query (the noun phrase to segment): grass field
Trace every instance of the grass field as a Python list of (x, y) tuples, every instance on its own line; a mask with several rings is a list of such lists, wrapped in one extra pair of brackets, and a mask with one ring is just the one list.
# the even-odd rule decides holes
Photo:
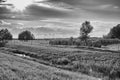
[[(15, 40), (16, 41), (10, 41), (7, 46), (7, 48), (3, 48), (0, 50), (4, 51), (8, 51), (8, 53), (11, 52), (13, 54), (20, 54), (34, 58), (34, 61), (41, 62), (39, 63), (45, 64), (50, 66), (59, 68), (60, 69), (68, 70), (73, 72), (86, 74), (90, 76), (92, 76), (106, 80), (120, 80), (120, 74), (119, 76), (120, 70), (120, 54), (117, 52), (104, 51), (96, 50), (84, 49), (78, 48), (74, 48), (67, 46), (52, 46), (47, 43), (50, 41), (46, 40), (38, 40), (26, 42), (23, 42)], [(65, 80), (63, 79), (57, 79), (60, 80)], [(84, 79), (82, 80), (87, 80), (88, 79)], [(71, 80), (73, 79), (69, 79), (67, 80)], [(78, 79), (74, 79), (72, 80), (76, 80)], [(92, 80), (94, 79), (89, 79)], [(56, 78), (55, 80), (57, 80)], [(81, 80), (83, 79), (79, 79)]]
[(14, 55), (7, 54), (0, 52), (0, 80), (99, 80), (96, 78), (91, 77), (84, 75), (75, 73), (63, 70), (48, 66), (46, 66), (34, 61), (21, 58), (17, 56), (12, 56)]
[(114, 44), (106, 46), (107, 49), (116, 51), (120, 51), (120, 44)]

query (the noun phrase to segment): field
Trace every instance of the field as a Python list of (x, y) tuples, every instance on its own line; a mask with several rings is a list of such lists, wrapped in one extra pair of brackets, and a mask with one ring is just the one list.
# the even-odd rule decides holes
[[(12, 40), (14, 41), (9, 41), (9, 42), (6, 47), (2, 48), (1, 47), (1, 52), (18, 57), (24, 58), (26, 60), (31, 61), (35, 61), (31, 63), (33, 64), (34, 62), (37, 63), (42, 63), (38, 65), (40, 65), (44, 64), (45, 65), (50, 66), (48, 67), (54, 68), (53, 71), (49, 71), (48, 69), (44, 70), (48, 72), (47, 74), (49, 74), (49, 72), (53, 72), (57, 70), (54, 69), (59, 69), (63, 71), (67, 71), (65, 73), (67, 72), (67, 75), (65, 74), (60, 74), (65, 77), (64, 78), (59, 77), (59, 72), (56, 76), (60, 79), (52, 79), (53, 80), (90, 80), (95, 80), (99, 79), (108, 80), (120, 80), (120, 56), (119, 52), (115, 51), (109, 51), (93, 49), (82, 48), (78, 48), (67, 46), (57, 46), (49, 45), (49, 40), (36, 40), (27, 42), (23, 42), (16, 40)], [(51, 80), (49, 79), (45, 79), (40, 79), (41, 80)], [(80, 73), (85, 74), (80, 76), (79, 75)], [(77, 75), (75, 76), (70, 73), (73, 73)], [(77, 77), (76, 77), (78, 74), (79, 78)], [(84, 76), (86, 75), (87, 75), (90, 77)], [(84, 77), (81, 79), (80, 78), (80, 77)], [(72, 76), (68, 76), (69, 75), (73, 75)], [(39, 79), (34, 79), (37, 80), (40, 80)], [(33, 72), (31, 73), (34, 73), (34, 69)], [(94, 77), (97, 77), (95, 78), (97, 79), (93, 78)], [(28, 65), (28, 63), (25, 64)], [(91, 77), (89, 76), (93, 76), (93, 77)], [(73, 78), (68, 78), (71, 77)], [(67, 78), (66, 77), (67, 76)]]
[(106, 49), (117, 51), (120, 51), (120, 44), (114, 44), (106, 46)]
[(63, 70), (48, 66), (46, 66), (37, 62), (34, 61), (21, 58), (20, 57), (7, 54), (0, 52), (0, 80), (97, 80), (97, 78), (90, 77), (85, 75), (75, 73)]

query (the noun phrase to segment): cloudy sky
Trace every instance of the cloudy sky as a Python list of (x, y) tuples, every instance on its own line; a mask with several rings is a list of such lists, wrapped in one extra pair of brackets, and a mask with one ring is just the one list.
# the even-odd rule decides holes
[(66, 37), (71, 37), (71, 36), (75, 37), (79, 36), (79, 30), (81, 26), (82, 23), (87, 20), (91, 22), (91, 24), (94, 28), (93, 32), (89, 35), (100, 37), (108, 33), (111, 27), (115, 26), (120, 23), (120, 0), (0, 0), (0, 29), (4, 28), (8, 28), (14, 36), (16, 38), (19, 33), (24, 30), (29, 30), (38, 38), (47, 38)]

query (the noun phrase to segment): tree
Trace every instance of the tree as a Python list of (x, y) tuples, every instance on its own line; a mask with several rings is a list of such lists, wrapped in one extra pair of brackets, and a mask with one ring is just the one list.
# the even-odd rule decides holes
[(33, 34), (29, 31), (26, 30), (26, 31), (21, 32), (18, 37), (19, 40), (27, 40), (25, 41), (30, 40), (34, 40), (35, 38)]
[(7, 30), (9, 29), (4, 29), (0, 30), (0, 47), (4, 47), (8, 41), (6, 40), (12, 40), (12, 34)]
[(109, 38), (114, 38), (112, 39), (116, 38), (120, 39), (120, 24), (118, 24), (118, 25), (113, 27), (110, 31), (107, 36)]
[(87, 45), (87, 40), (89, 37), (89, 35), (87, 34), (91, 33), (92, 29), (93, 31), (93, 25), (92, 27), (89, 21), (85, 21), (82, 25), (82, 27), (80, 29), (80, 40), (85, 42), (85, 45)]
[(3, 29), (1, 30), (0, 31), (0, 40), (12, 40), (12, 34), (7, 30), (9, 29)]

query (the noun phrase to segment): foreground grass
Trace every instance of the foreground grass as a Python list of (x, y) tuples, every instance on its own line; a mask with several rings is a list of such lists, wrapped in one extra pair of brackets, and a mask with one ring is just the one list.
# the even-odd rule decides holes
[(65, 47), (54, 47), (47, 44), (37, 45), (40, 43), (36, 44), (32, 44), (32, 45), (28, 42), (23, 42), (12, 43), (12, 42), (6, 47), (11, 48), (16, 50), (7, 50), (13, 52), (16, 54), (26, 54), (24, 55), (29, 56), (35, 58), (39, 61), (44, 61), (45, 64), (50, 65), (64, 69), (71, 70), (69, 71), (81, 72), (85, 74), (101, 78), (105, 78), (105, 80), (116, 80), (120, 78), (120, 54), (115, 52), (100, 51), (90, 50), (77, 49)]
[(7, 54), (0, 52), (0, 80), (97, 80), (97, 78), (95, 78), (87, 76), (80, 74), (67, 71), (58, 69), (53, 67), (46, 66), (30, 60), (25, 59), (15, 56)]

